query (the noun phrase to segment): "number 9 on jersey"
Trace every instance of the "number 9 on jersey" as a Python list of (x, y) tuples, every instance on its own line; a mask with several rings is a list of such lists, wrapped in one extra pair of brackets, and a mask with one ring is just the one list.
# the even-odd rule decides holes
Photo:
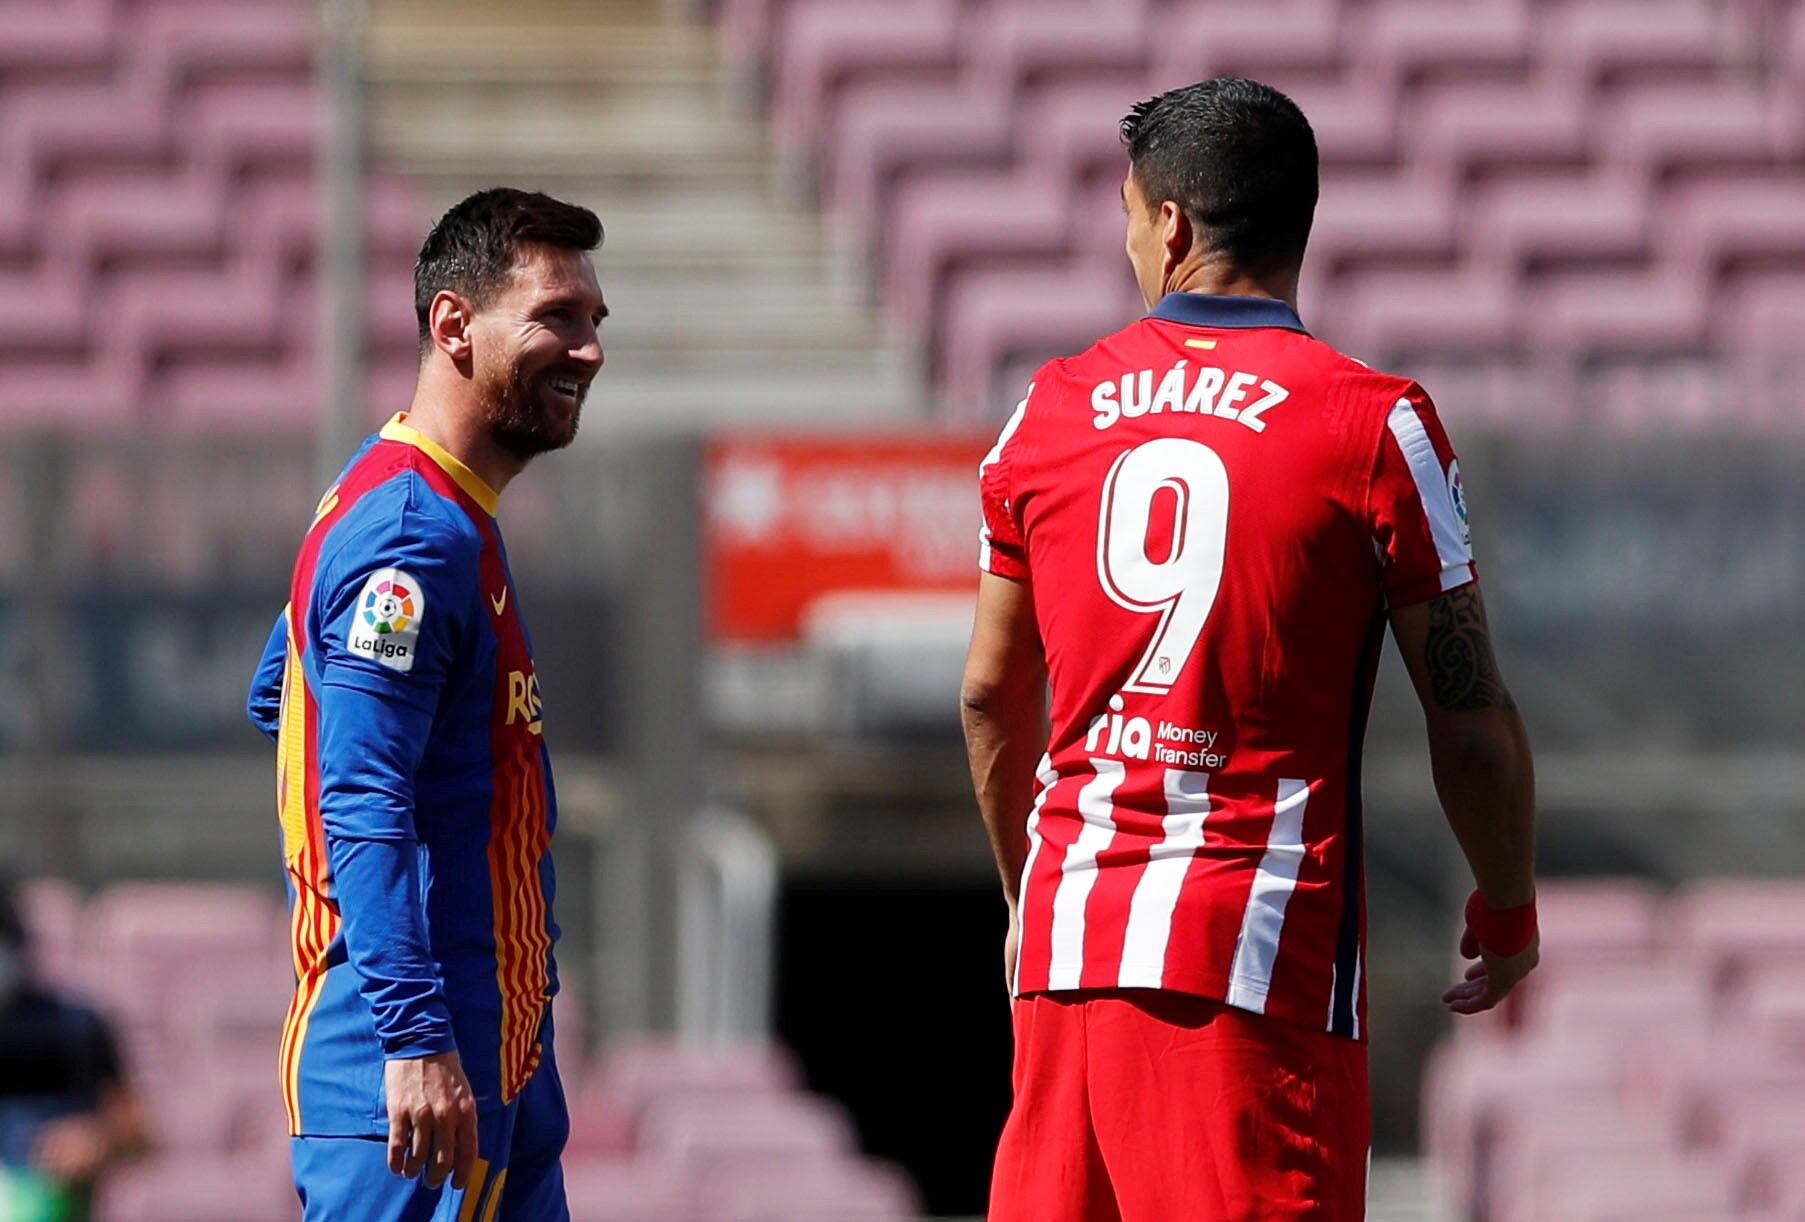
[[(1220, 457), (1205, 444), (1184, 438), (1155, 438), (1120, 454), (1103, 483), (1098, 532), (1097, 571), (1103, 591), (1116, 603), (1133, 613), (1160, 616), (1151, 640), (1124, 691), (1166, 695), (1178, 679), (1195, 648), (1217, 596), (1224, 565), (1229, 497), (1228, 472)], [(1150, 538), (1168, 533), (1171, 547), (1160, 561), (1149, 556)]]

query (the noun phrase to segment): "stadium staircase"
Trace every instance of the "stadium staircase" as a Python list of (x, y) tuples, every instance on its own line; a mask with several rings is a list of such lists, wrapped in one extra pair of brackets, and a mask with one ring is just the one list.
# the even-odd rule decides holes
[(607, 363), (586, 435), (697, 430), (718, 424), (839, 423), (898, 419), (921, 413), (926, 396), (904, 360), (886, 344), (878, 314), (861, 296), (812, 213), (783, 203), (766, 125), (737, 111), (718, 64), (712, 28), (672, 14), (654, 0), (518, 0), (502, 8), (481, 0), (373, 0), (368, 45), (369, 98), (375, 161), (412, 178), (435, 213), (473, 188), (503, 183), (544, 189), (588, 204), (602, 217), (607, 234), (597, 265), (612, 315), (603, 332)]

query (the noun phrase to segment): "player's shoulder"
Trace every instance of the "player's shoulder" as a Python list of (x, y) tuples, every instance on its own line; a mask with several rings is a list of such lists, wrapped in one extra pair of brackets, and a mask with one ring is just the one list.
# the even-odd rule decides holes
[(322, 558), (344, 566), (393, 563), (395, 557), (404, 555), (457, 567), (474, 564), (484, 544), (481, 533), (465, 508), (436, 489), (405, 451), (388, 459), (376, 453), (371, 459), (384, 463), (344, 510), (326, 540)]
[(1402, 399), (1415, 404), (1427, 404), (1429, 400), (1426, 390), (1415, 378), (1378, 369), (1320, 339), (1308, 337), (1313, 362), (1319, 362), (1328, 393), (1350, 410), (1383, 417), (1391, 412)]

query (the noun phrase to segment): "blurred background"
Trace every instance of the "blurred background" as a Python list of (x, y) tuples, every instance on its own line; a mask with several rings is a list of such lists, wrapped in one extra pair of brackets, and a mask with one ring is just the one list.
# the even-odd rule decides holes
[[(567, 1166), (575, 1217), (600, 1222), (826, 1222), (979, 1216), (1009, 1090), (999, 891), (969, 791), (953, 703), (975, 583), (976, 464), (1036, 364), (1120, 327), (1141, 309), (1121, 249), (1119, 117), (1139, 98), (1219, 72), (1255, 75), (1293, 93), (1319, 133), (1324, 184), (1300, 308), (1316, 335), (1429, 386), (1460, 450), (1501, 658), (1538, 748), (1546, 967), (1507, 1013), (1453, 1027), (1440, 1008), (1467, 879), (1433, 800), (1419, 718), (1395, 657), (1383, 674), (1367, 763), (1376, 1218), (1385, 1222), (1797, 1219), (1805, 1209), (1805, 705), (1805, 5), (1794, 0), (265, 0), (0, 0), (0, 864), (18, 879), (37, 980), (95, 1004), (112, 1022), (156, 1150), (101, 1185), (95, 1214), (122, 1222), (268, 1222), (295, 1217), (273, 1065), (288, 976), (269, 746), (243, 720), (242, 700), (314, 500), (362, 435), (408, 402), (415, 363), (410, 264), (432, 217), (470, 190), (498, 183), (544, 189), (594, 207), (608, 230), (596, 264), (612, 312), (582, 437), (510, 487), (503, 517), (537, 647), (561, 798), (559, 1052), (577, 1119)], [(0, 1217), (36, 1217), (14, 1175)]]

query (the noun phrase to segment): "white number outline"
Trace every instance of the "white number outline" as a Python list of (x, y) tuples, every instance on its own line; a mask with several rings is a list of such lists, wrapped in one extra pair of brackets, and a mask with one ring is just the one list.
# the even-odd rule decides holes
[[(1117, 457), (1103, 483), (1097, 535), (1097, 572), (1102, 589), (1115, 604), (1138, 615), (1159, 614), (1160, 621), (1123, 691), (1167, 695), (1190, 660), (1219, 593), (1224, 566), (1230, 498), (1227, 467), (1213, 448), (1188, 438), (1165, 437), (1126, 449)], [(1145, 555), (1145, 540), (1155, 497), (1161, 488), (1171, 488), (1177, 498), (1171, 551), (1166, 561), (1155, 565)], [(1168, 593), (1146, 589), (1146, 582), (1183, 570), (1181, 564), (1195, 568), (1190, 580)], [(1124, 573), (1124, 559), (1147, 568), (1141, 573)], [(1139, 589), (1123, 588), (1138, 581)]]

